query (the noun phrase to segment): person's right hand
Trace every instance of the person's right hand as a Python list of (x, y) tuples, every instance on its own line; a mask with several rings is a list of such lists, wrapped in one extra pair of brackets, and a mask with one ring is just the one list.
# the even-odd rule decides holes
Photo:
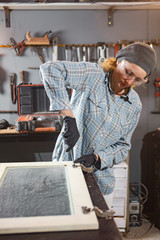
[(64, 130), (62, 134), (64, 139), (65, 144), (69, 147), (67, 149), (66, 152), (70, 151), (73, 147), (74, 147), (80, 136), (77, 126), (76, 121), (76, 119), (69, 116), (65, 116), (67, 117), (64, 117), (64, 123), (63, 121), (64, 126)]

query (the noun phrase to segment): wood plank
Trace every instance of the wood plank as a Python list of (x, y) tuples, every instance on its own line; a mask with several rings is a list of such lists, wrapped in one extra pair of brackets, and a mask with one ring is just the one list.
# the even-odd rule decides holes
[(33, 4), (27, 3), (0, 3), (0, 9), (4, 10), (4, 7), (9, 7), (10, 10), (104, 10), (112, 8), (114, 10), (118, 10), (122, 9), (127, 10), (135, 10), (154, 9), (160, 9), (160, 3), (158, 2), (111, 2), (107, 2), (107, 3), (102, 1), (94, 4), (92, 3), (31, 3)]
[(0, 135), (3, 134), (19, 134), (19, 132), (17, 132), (15, 127), (12, 129), (7, 128), (9, 129), (0, 129)]

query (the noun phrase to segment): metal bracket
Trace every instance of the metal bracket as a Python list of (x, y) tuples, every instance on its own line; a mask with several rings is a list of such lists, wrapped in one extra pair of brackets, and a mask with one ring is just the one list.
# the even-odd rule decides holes
[(88, 167), (86, 167), (82, 164), (76, 163), (75, 165), (74, 161), (72, 166), (75, 168), (77, 167), (81, 167), (81, 168), (84, 172), (91, 173), (95, 170), (94, 166)]
[(94, 167), (93, 166), (89, 167), (86, 167), (82, 164), (80, 164), (81, 168), (84, 172), (91, 173), (94, 171)]
[(10, 13), (11, 9), (10, 11), (9, 7), (5, 7), (4, 5), (3, 9), (4, 7), (5, 17), (5, 21), (6, 27), (11, 27), (10, 20)]
[(109, 8), (108, 11), (108, 26), (113, 26), (113, 12), (112, 8)]
[(96, 207), (91, 208), (93, 209), (86, 207), (88, 206), (83, 206), (82, 209), (83, 213), (86, 214), (91, 213), (89, 212), (95, 211), (96, 215), (99, 217), (107, 219), (112, 219), (115, 212), (112, 210), (106, 210), (104, 211), (95, 206)]

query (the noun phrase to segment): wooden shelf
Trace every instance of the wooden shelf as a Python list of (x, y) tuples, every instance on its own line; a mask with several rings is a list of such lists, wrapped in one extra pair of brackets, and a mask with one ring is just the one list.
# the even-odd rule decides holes
[(2, 10), (6, 7), (7, 7), (11, 10), (106, 10), (111, 8), (114, 10), (122, 9), (127, 10), (135, 10), (154, 9), (160, 9), (160, 2), (102, 2), (94, 3), (90, 2), (92, 3), (0, 3), (0, 10)]

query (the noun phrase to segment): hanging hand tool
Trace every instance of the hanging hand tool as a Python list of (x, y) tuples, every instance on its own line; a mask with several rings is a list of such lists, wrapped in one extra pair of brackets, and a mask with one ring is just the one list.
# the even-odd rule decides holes
[(71, 61), (72, 59), (72, 48), (69, 46), (65, 46), (65, 55), (66, 61)]
[(88, 46), (89, 50), (88, 48), (88, 61), (93, 62), (97, 61), (94, 59), (96, 58), (95, 53), (95, 46)]
[(24, 71), (22, 70), (21, 69), (20, 74), (21, 83), (24, 83)]
[(86, 47), (84, 45), (82, 49), (83, 51), (83, 56), (82, 54), (83, 58), (84, 63), (87, 59), (86, 52), (87, 54)]
[(88, 59), (88, 49), (86, 45), (84, 48), (85, 60), (87, 63)]
[(44, 62), (45, 64), (45, 61), (41, 52), (41, 48), (39, 47), (35, 47), (33, 48), (36, 53), (38, 54), (39, 58), (43, 64)]
[(45, 62), (49, 61), (48, 54), (46, 47), (42, 47), (41, 49), (41, 53), (43, 56), (44, 61), (45, 59)]
[(119, 40), (118, 42), (120, 46), (121, 44), (121, 48), (122, 48), (126, 47), (129, 43), (128, 40)]
[(78, 62), (84, 61), (83, 60), (83, 50), (81, 46), (78, 46), (77, 49), (77, 58)]
[(110, 49), (108, 45), (106, 48), (106, 58), (109, 59), (110, 55), (109, 51)]
[(73, 62), (77, 62), (78, 59), (77, 54), (76, 47), (74, 46), (72, 46), (72, 60)]
[(52, 61), (54, 62), (58, 60), (58, 38), (57, 37), (53, 37), (52, 41), (52, 45), (53, 49), (52, 50)]
[(68, 48), (69, 47), (65, 46), (65, 59), (67, 62), (69, 58), (69, 54), (68, 56), (69, 52), (68, 54)]
[(160, 111), (160, 78), (156, 78), (158, 79), (155, 79), (154, 83), (155, 87), (155, 114), (156, 112), (159, 113)]
[(53, 32), (50, 30), (46, 32), (45, 32), (42, 37), (45, 37), (47, 34), (47, 36)]
[(15, 73), (11, 73), (9, 76), (10, 82), (11, 96), (12, 103), (15, 104), (16, 102), (16, 74)]
[(97, 50), (97, 46), (94, 46), (93, 49), (93, 60), (94, 62), (98, 62), (98, 55)]
[(88, 62), (91, 62), (91, 47), (89, 45), (87, 48), (87, 52), (88, 60), (87, 58)]
[[(45, 62), (49, 61), (48, 53), (46, 48), (49, 46), (45, 47), (44, 45), (41, 50), (42, 56), (43, 54), (43, 60), (44, 58)], [(47, 35), (47, 36), (52, 33), (51, 29), (50, 31), (45, 32), (43, 36), (43, 37)]]
[(20, 76), (21, 82), (22, 84), (26, 84), (26, 79), (25, 79), (27, 72), (22, 70), (20, 72)]
[(91, 46), (90, 49), (90, 60), (91, 62), (95, 62), (94, 55), (94, 46)]
[(113, 45), (111, 45), (107, 48), (109, 48), (109, 58), (111, 58), (115, 57), (115, 46)]
[(33, 49), (38, 55), (38, 56), (42, 63), (45, 63), (48, 59), (47, 51), (46, 50), (44, 46), (42, 46), (43, 45), (47, 45), (47, 47), (50, 43), (50, 39), (49, 41), (48, 35), (52, 32), (51, 31), (47, 31), (47, 32), (43, 34), (43, 37), (39, 37), (33, 38), (30, 37), (30, 32), (27, 32), (26, 37), (28, 41), (25, 42), (26, 45), (41, 45), (41, 46), (34, 46)]
[(35, 70), (39, 70), (41, 68), (37, 67), (28, 67), (28, 69)]
[(10, 38), (11, 42), (14, 44), (11, 48), (11, 49), (15, 49), (16, 53), (17, 56), (21, 56), (23, 51), (25, 47), (25, 43), (23, 42), (26, 40), (23, 40), (17, 44), (16, 45), (16, 40), (15, 42), (14, 38)]
[(12, 45), (11, 49), (14, 49), (16, 53), (17, 56), (19, 52), (18, 50), (19, 49), (14, 47), (15, 45), (16, 47), (17, 43), (14, 38), (10, 38), (11, 43), (12, 41), (13, 46)]
[(98, 62), (99, 63), (103, 63), (106, 57), (106, 47), (104, 43), (98, 43), (99, 45), (97, 48)]
[(115, 44), (114, 47), (115, 53), (114, 51), (114, 55), (115, 57), (119, 49), (118, 46), (118, 44)]

